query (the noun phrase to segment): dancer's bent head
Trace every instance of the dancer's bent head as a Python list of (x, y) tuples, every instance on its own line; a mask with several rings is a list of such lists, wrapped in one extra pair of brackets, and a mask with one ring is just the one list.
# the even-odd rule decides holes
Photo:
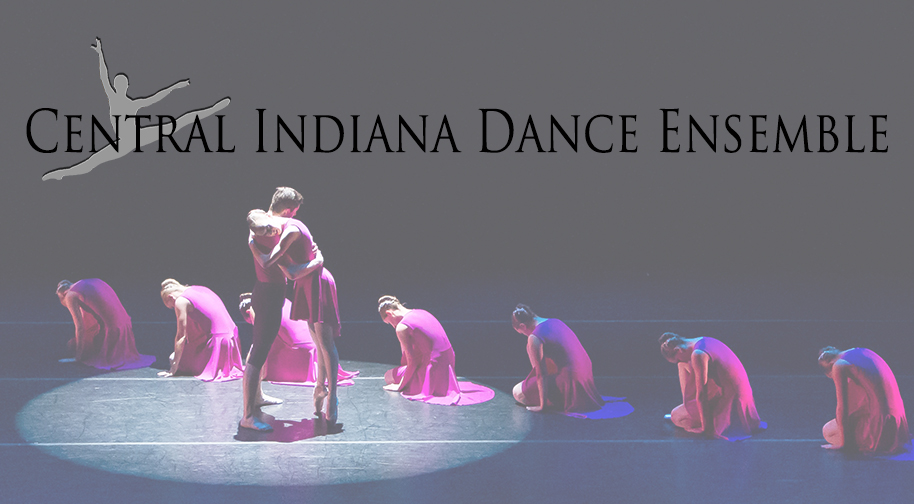
[(180, 297), (188, 286), (184, 285), (173, 279), (167, 279), (162, 282), (160, 294), (163, 302), (168, 309), (174, 309), (176, 300)]
[(524, 304), (517, 304), (512, 314), (512, 327), (519, 333), (529, 337), (535, 328), (535, 322), (534, 320), (537, 316), (530, 307)]
[(114, 77), (113, 82), (113, 87), (115, 91), (121, 94), (124, 94), (128, 88), (129, 82), (127, 75), (123, 73), (119, 73)]
[(378, 303), (378, 312), (383, 321), (395, 327), (404, 316), (400, 313), (406, 308), (397, 297), (389, 295), (386, 295), (379, 298)]
[(264, 211), (259, 209), (250, 210), (247, 216), (247, 221), (250, 231), (257, 236), (272, 236), (281, 233), (281, 229), (277, 226), (273, 224), (272, 218)]
[(676, 333), (666, 332), (661, 336), (659, 340), (661, 347), (661, 352), (664, 358), (672, 363), (682, 362), (682, 351), (686, 341)]
[(831, 372), (834, 364), (840, 355), (841, 351), (832, 346), (827, 346), (819, 350), (818, 363), (825, 373), (829, 376), (831, 376)]
[(303, 200), (302, 194), (290, 187), (278, 187), (273, 195), (270, 207), (270, 213), (285, 217), (294, 217)]
[(239, 295), (239, 310), (241, 313), (246, 323), (253, 324), (254, 316), (255, 316), (254, 311), (252, 305), (252, 293), (243, 293)]
[(73, 283), (68, 280), (61, 280), (57, 286), (56, 292), (59, 299), (62, 302)]

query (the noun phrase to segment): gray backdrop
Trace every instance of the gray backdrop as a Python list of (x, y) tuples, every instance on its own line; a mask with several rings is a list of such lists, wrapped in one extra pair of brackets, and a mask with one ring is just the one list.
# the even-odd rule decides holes
[[(853, 309), (857, 318), (908, 317), (911, 299), (911, 63), (910, 2), (776, 2), (737, 6), (711, 2), (641, 2), (636, 5), (526, 2), (271, 4), (152, 2), (126, 7), (117, 2), (6, 6), (1, 22), (3, 99), (0, 103), (4, 320), (68, 320), (52, 293), (60, 278), (104, 277), (121, 295), (136, 320), (171, 319), (158, 300), (157, 284), (166, 277), (210, 286), (228, 301), (254, 283), (244, 221), (248, 209), (267, 206), (274, 186), (291, 184), (306, 195), (300, 216), (312, 231), (338, 281), (344, 320), (373, 320), (376, 296), (393, 292), (446, 318), (503, 319), (515, 302), (527, 300), (552, 316), (584, 318), (832, 317)], [(83, 145), (88, 144), (89, 116), (108, 114), (94, 52), (89, 48), (96, 35), (102, 38), (111, 75), (128, 73), (131, 96), (146, 96), (182, 78), (192, 83), (145, 112), (176, 115), (232, 97), (225, 116), (225, 142), (236, 147), (234, 154), (203, 153), (199, 142), (192, 153), (131, 153), (86, 175), (41, 183), (42, 172), (79, 161), (86, 155), (62, 152), (66, 141), (64, 114), (83, 114)], [(593, 130), (616, 143), (612, 154), (593, 154), (581, 139), (577, 154), (560, 141), (556, 153), (515, 152), (528, 114), (548, 150), (550, 114), (568, 128), (575, 113), (584, 121), (595, 114), (615, 115), (613, 127)], [(404, 153), (385, 153), (377, 141), (372, 153), (351, 153), (351, 114), (359, 114), (360, 149), (364, 149), (378, 113), (395, 149), (399, 114), (413, 126), (427, 113), (430, 142), (446, 114), (461, 152), (423, 153), (407, 138)], [(804, 113), (808, 118), (811, 149), (818, 149), (817, 113), (836, 116), (841, 144), (835, 153), (771, 152), (779, 113), (793, 131)], [(500, 108), (512, 114), (516, 128), (513, 146), (501, 154), (480, 154), (480, 108)], [(257, 108), (267, 108), (266, 147), (275, 150), (275, 113), (297, 128), (296, 114), (307, 114), (305, 154), (284, 139), (284, 153), (257, 153)], [(886, 114), (888, 153), (846, 153), (845, 114), (856, 114), (855, 141), (871, 147), (869, 114)], [(313, 153), (313, 114), (331, 114), (345, 120), (347, 138), (335, 154)], [(60, 142), (61, 152), (45, 155), (31, 149), (24, 134), (29, 113), (44, 106), (60, 109), (59, 121), (35, 120), (40, 142)], [(711, 114), (720, 114), (718, 153), (698, 141), (695, 153), (686, 153), (689, 113), (708, 129)], [(679, 108), (679, 154), (661, 153), (661, 108)], [(767, 114), (767, 153), (750, 153), (750, 114)], [(741, 114), (742, 150), (726, 155), (723, 117)], [(621, 114), (636, 115), (638, 153), (620, 153)], [(203, 121), (208, 143), (215, 145), (216, 122)], [(794, 300), (817, 300), (805, 313)]]

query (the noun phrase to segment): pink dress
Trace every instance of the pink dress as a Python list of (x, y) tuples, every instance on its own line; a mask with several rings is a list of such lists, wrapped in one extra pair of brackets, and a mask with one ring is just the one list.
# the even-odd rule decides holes
[[(731, 349), (717, 339), (702, 336), (696, 343), (694, 349), (701, 350), (710, 356), (708, 367), (707, 400), (710, 404), (715, 433), (731, 441), (747, 439), (755, 432), (767, 427), (766, 423), (761, 421), (757, 412), (752, 391), (747, 374), (741, 362)], [(696, 427), (700, 427), (700, 419), (694, 377), (681, 382), (684, 404)]]
[[(290, 318), (292, 303), (286, 299), (282, 311), (282, 324), (277, 337), (272, 346), (262, 370), (263, 379), (271, 382), (301, 384), (313, 386), (316, 381), (318, 356), (310, 332), (307, 321), (294, 320)], [(359, 371), (350, 372), (344, 370), (340, 365), (338, 375), (338, 385), (353, 385), (352, 377), (358, 376)]]
[(910, 438), (903, 403), (894, 374), (884, 360), (874, 352), (865, 348), (854, 348), (840, 354), (839, 359), (847, 362), (853, 366), (846, 384), (848, 425), (845, 425), (845, 432), (853, 432), (857, 450), (866, 453), (881, 453), (886, 454), (900, 451)]
[[(385, 380), (387, 384), (402, 383), (401, 394), (408, 399), (443, 405), (469, 405), (488, 401), (494, 397), (494, 391), (485, 387), (468, 382), (458, 382), (454, 371), (455, 355), (445, 331), (438, 320), (429, 312), (419, 309), (412, 309), (399, 322), (407, 327), (408, 340), (400, 345), (404, 347), (400, 366), (385, 372)], [(408, 366), (407, 352), (411, 357), (412, 365)]]
[(191, 374), (204, 381), (226, 381), (243, 378), (243, 369), (237, 328), (221, 300), (212, 290), (202, 286), (190, 286), (180, 295), (193, 305), (193, 310), (188, 310), (186, 334), (186, 341), (177, 372), (183, 374)]
[[(543, 351), (546, 367), (544, 378), (547, 382), (546, 407), (556, 408), (566, 413), (576, 412), (580, 413), (598, 410), (604, 405), (604, 400), (597, 390), (594, 382), (591, 361), (576, 335), (565, 323), (557, 319), (548, 319), (537, 325), (532, 334), (543, 342)], [(525, 397), (535, 399), (538, 403), (539, 393), (535, 370), (531, 370), (521, 388)]]
[[(323, 323), (340, 325), (340, 321), (335, 281), (332, 275), (326, 268), (320, 267), (305, 277), (295, 281), (292, 304), (291, 319), (296, 320), (308, 320), (314, 323)], [(315, 258), (315, 254), (313, 250), (313, 239), (308, 229), (301, 221), (289, 218), (283, 226), (283, 231), (288, 226), (294, 226), (301, 234), (301, 238), (297, 239), (289, 248), (286, 253), (288, 260), (296, 264), (307, 264)]]
[[(76, 294), (83, 326), (83, 338), (81, 342), (82, 348), (78, 349), (79, 361), (85, 364), (99, 369), (114, 370), (134, 369), (150, 366), (155, 360), (155, 356), (139, 354), (136, 348), (131, 320), (113, 289), (101, 279), (83, 279), (71, 285), (68, 295)], [(68, 346), (75, 349), (76, 341), (75, 337), (69, 341)]]

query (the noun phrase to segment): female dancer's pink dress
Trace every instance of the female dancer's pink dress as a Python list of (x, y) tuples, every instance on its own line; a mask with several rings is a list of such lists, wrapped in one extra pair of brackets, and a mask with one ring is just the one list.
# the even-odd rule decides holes
[[(559, 319), (547, 319), (536, 326), (532, 334), (543, 342), (543, 352), (546, 363), (544, 378), (547, 382), (546, 407), (556, 408), (566, 413), (577, 412), (582, 413), (600, 409), (605, 403), (594, 383), (591, 360), (577, 337), (569, 327)], [(522, 392), (525, 397), (538, 401), (539, 393), (535, 369), (529, 373), (522, 386)]]
[[(693, 350), (700, 350), (711, 356), (708, 365), (707, 400), (710, 404), (714, 433), (731, 441), (747, 439), (755, 432), (766, 428), (767, 424), (761, 421), (757, 412), (752, 391), (747, 374), (741, 362), (731, 349), (717, 339), (702, 336), (695, 345)], [(681, 383), (684, 405), (697, 429), (701, 425), (697, 400), (698, 392), (695, 385), (694, 377), (690, 376)], [(692, 367), (686, 363), (690, 373)]]
[(186, 334), (186, 341), (177, 372), (183, 374), (191, 374), (204, 381), (226, 381), (243, 378), (243, 369), (237, 328), (221, 300), (212, 290), (202, 286), (190, 286), (180, 295), (191, 303), (194, 309), (188, 310)]
[[(282, 324), (277, 337), (272, 346), (262, 370), (262, 376), (264, 380), (280, 383), (292, 383), (313, 386), (316, 381), (318, 356), (310, 332), (307, 321), (294, 320), (290, 318), (292, 303), (286, 299), (282, 311)], [(338, 385), (353, 385), (352, 378), (358, 375), (360, 371), (346, 372), (340, 365), (338, 375)]]
[[(323, 323), (340, 325), (336, 287), (334, 278), (326, 268), (321, 267), (302, 278), (295, 281), (291, 315), (292, 320), (308, 320), (313, 323)], [(288, 226), (293, 226), (301, 233), (301, 237), (294, 242), (286, 252), (287, 259), (296, 264), (306, 264), (313, 260), (316, 254), (313, 250), (313, 239), (308, 229), (302, 222), (290, 218), (283, 225), (283, 231)]]
[[(134, 369), (150, 366), (155, 360), (155, 356), (139, 354), (136, 348), (131, 320), (116, 294), (108, 284), (99, 279), (84, 279), (72, 284), (68, 293), (78, 294), (78, 304), (83, 325), (81, 348), (77, 349), (80, 362), (99, 369), (114, 370)], [(74, 349), (77, 343), (75, 337), (67, 345)]]
[[(386, 384), (401, 383), (401, 394), (408, 399), (443, 405), (469, 405), (488, 401), (494, 397), (494, 390), (469, 382), (458, 382), (454, 371), (455, 361), (455, 353), (443, 328), (437, 319), (427, 311), (419, 309), (411, 309), (399, 323), (407, 326), (408, 340), (404, 344), (401, 366), (385, 372)], [(412, 364), (408, 365), (407, 352), (411, 356)]]
[(847, 391), (847, 401), (846, 405), (848, 422), (844, 427), (846, 432), (853, 432), (857, 448), (860, 452), (889, 454), (900, 451), (910, 438), (903, 403), (894, 374), (884, 360), (874, 352), (865, 348), (854, 348), (841, 353), (838, 358), (854, 366), (846, 383)]

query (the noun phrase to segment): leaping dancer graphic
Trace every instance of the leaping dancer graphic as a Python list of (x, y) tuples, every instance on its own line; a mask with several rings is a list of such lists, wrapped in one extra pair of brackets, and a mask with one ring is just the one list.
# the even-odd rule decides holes
[[(95, 38), (95, 45), (90, 46), (98, 53), (100, 77), (109, 103), (109, 118), (117, 136), (117, 148), (110, 143), (81, 162), (69, 167), (58, 168), (47, 172), (42, 176), (42, 180), (60, 180), (65, 176), (86, 174), (100, 164), (119, 158), (137, 148), (137, 123), (140, 119), (127, 119), (127, 116), (136, 116), (140, 109), (158, 102), (172, 91), (190, 85), (190, 79), (182, 80), (147, 97), (134, 99), (127, 96), (128, 78), (124, 73), (117, 74), (113, 79), (114, 88), (109, 81), (108, 70), (103, 53), (101, 39)], [(226, 107), (231, 101), (227, 96), (210, 107), (185, 113), (172, 123), (163, 125), (163, 135), (169, 135), (186, 126), (194, 123), (197, 118), (203, 119)], [(145, 146), (159, 139), (158, 125), (140, 127), (139, 136), (139, 146)]]

